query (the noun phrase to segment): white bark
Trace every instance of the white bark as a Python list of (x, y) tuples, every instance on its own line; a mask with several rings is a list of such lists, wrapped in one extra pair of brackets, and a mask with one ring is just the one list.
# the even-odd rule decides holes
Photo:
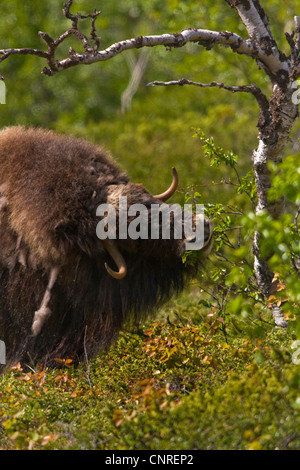
[[(253, 153), (253, 163), (257, 192), (258, 201), (256, 209), (257, 214), (264, 210), (268, 212), (275, 219), (279, 217), (284, 211), (284, 198), (269, 202), (267, 193), (271, 185), (269, 170), (267, 164), (271, 161), (278, 163), (281, 161), (284, 150), (288, 143), (290, 133), (298, 115), (298, 105), (293, 103), (292, 99), (293, 91), (292, 84), (288, 82), (287, 87), (284, 91), (275, 85), (269, 108), (270, 122), (267, 127), (261, 129), (259, 135), (259, 144), (257, 149)], [(261, 258), (259, 246), (259, 234), (255, 233), (253, 249), (254, 253), (254, 267), (259, 287), (264, 296), (267, 298), (276, 292), (276, 283), (272, 283), (273, 275), (269, 268), (267, 261)], [(275, 303), (272, 307), (274, 321), (277, 326), (287, 326), (279, 307)]]
[(69, 52), (69, 57), (59, 61), (55, 57), (56, 48), (66, 39), (76, 32), (73, 28), (54, 40), (45, 33), (41, 32), (39, 34), (50, 47), (47, 52), (41, 50), (25, 48), (26, 49), (4, 49), (0, 50), (0, 62), (11, 55), (18, 54), (29, 54), (41, 56), (47, 59), (48, 66), (43, 69), (42, 73), (51, 75), (77, 65), (87, 65), (111, 59), (125, 51), (145, 47), (152, 47), (159, 46), (179, 48), (190, 42), (198, 44), (210, 49), (216, 45), (220, 45), (224, 47), (231, 47), (234, 52), (255, 58), (267, 67), (277, 70), (281, 70), (282, 64), (276, 57), (265, 52), (259, 45), (255, 44), (250, 40), (245, 40), (240, 36), (232, 32), (221, 32), (195, 28), (182, 30), (181, 33), (156, 35), (144, 36), (140, 36), (115, 43), (103, 50), (97, 50), (86, 47), (86, 39), (84, 42), (85, 52), (80, 54), (71, 49)]
[(225, 47), (231, 47), (234, 52), (252, 57), (254, 56), (263, 64), (270, 69), (278, 71), (282, 69), (282, 63), (276, 56), (266, 54), (262, 48), (251, 41), (242, 39), (242, 37), (232, 32), (221, 32), (195, 28), (183, 30), (180, 34), (168, 34), (144, 36), (140, 36), (115, 43), (105, 49), (92, 54), (74, 54), (70, 57), (56, 62), (56, 70), (52, 69), (53, 73), (58, 72), (78, 64), (90, 64), (108, 60), (125, 51), (142, 47), (152, 47), (156, 46), (173, 47), (182, 47), (190, 42), (202, 45), (208, 48), (218, 45)]

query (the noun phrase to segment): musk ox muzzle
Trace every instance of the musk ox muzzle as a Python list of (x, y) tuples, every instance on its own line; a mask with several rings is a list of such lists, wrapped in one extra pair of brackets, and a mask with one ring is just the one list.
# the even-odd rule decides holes
[[(87, 354), (91, 356), (111, 345), (124, 323), (143, 319), (185, 286), (185, 280), (195, 275), (203, 259), (210, 251), (212, 244), (212, 227), (202, 213), (195, 215), (179, 206), (166, 203), (176, 191), (178, 184), (178, 174), (173, 168), (173, 180), (168, 189), (161, 194), (152, 195), (142, 185), (133, 183), (104, 149), (81, 139), (76, 139), (39, 129), (26, 129), (19, 126), (7, 128), (0, 132), (0, 338), (5, 343), (7, 362), (30, 361), (53, 365), (55, 358), (70, 358), (77, 362)], [(199, 262), (189, 266), (181, 262), (184, 251), (196, 248), (200, 252)]]

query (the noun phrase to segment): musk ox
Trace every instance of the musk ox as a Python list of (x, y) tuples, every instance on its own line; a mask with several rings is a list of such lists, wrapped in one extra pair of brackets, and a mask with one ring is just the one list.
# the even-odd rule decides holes
[[(157, 237), (121, 237), (118, 224), (114, 236), (101, 240), (97, 235), (97, 225), (105, 216), (97, 217), (97, 208), (109, 203), (118, 213), (120, 196), (127, 198), (128, 206), (141, 203), (149, 213), (153, 204), (162, 205), (175, 192), (177, 185), (177, 173), (173, 168), (173, 183), (164, 193), (153, 196), (142, 185), (133, 183), (105, 150), (84, 140), (56, 134), (52, 131), (15, 126), (6, 128), (0, 132), (0, 338), (5, 343), (7, 364), (19, 361), (52, 365), (55, 358), (69, 358), (79, 362), (87, 353), (90, 357), (111, 345), (123, 324), (130, 320), (140, 320), (184, 287), (185, 280), (196, 273), (197, 266), (187, 266), (182, 262), (187, 240), (182, 236), (178, 238), (171, 234), (169, 238)], [(212, 230), (209, 221), (204, 220), (204, 241), (201, 252), (206, 255), (211, 248)]]

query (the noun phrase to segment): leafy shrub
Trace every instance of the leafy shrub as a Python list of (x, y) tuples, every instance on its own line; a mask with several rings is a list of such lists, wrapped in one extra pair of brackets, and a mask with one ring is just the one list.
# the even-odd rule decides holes
[[(211, 167), (222, 168), (223, 176), (219, 182), (213, 182), (228, 187), (228, 198), (223, 202), (205, 204), (206, 215), (214, 221), (214, 253), (208, 266), (198, 279), (200, 289), (208, 295), (207, 305), (215, 310), (223, 319), (223, 330), (228, 332), (231, 327), (231, 332), (245, 330), (252, 336), (260, 336), (273, 325), (269, 307), (273, 304), (281, 305), (285, 316), (290, 325), (299, 336), (300, 330), (300, 319), (296, 312), (300, 297), (300, 251), (298, 223), (300, 196), (299, 175), (299, 155), (287, 157), (279, 167), (269, 166), (272, 173), (272, 187), (269, 192), (269, 199), (285, 196), (287, 211), (278, 220), (274, 220), (266, 213), (255, 214), (256, 194), (254, 177), (252, 169), (241, 177), (239, 173), (238, 157), (232, 152), (226, 152), (220, 147), (216, 145), (213, 138), (206, 138), (202, 131), (196, 130), (195, 137), (199, 138), (202, 143), (205, 157), (209, 159)], [(276, 292), (265, 301), (258, 288), (253, 267), (252, 243), (255, 230), (260, 233), (261, 256), (268, 259), (269, 265), (274, 273), (274, 284), (276, 281)], [(200, 202), (202, 195), (193, 187), (187, 194), (187, 201)], [(197, 252), (188, 252), (183, 260), (192, 263)]]

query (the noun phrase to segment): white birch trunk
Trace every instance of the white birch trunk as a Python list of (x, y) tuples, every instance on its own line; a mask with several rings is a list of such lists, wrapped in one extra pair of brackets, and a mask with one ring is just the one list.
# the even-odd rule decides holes
[[(258, 215), (261, 211), (266, 211), (275, 219), (279, 217), (284, 211), (284, 198), (269, 203), (267, 193), (271, 185), (269, 170), (267, 166), (270, 161), (277, 163), (281, 161), (284, 150), (288, 143), (291, 130), (298, 115), (298, 106), (293, 102), (292, 98), (294, 91), (291, 83), (288, 83), (287, 90), (282, 90), (276, 83), (270, 103), (269, 114), (272, 117), (270, 122), (266, 128), (260, 130), (258, 147), (253, 153), (253, 163), (257, 192), (258, 203), (255, 211)], [(277, 284), (273, 282), (273, 275), (268, 266), (267, 260), (262, 259), (260, 255), (259, 242), (259, 234), (256, 232), (253, 245), (254, 253), (254, 268), (260, 290), (266, 298), (275, 293)], [(274, 320), (277, 326), (286, 326), (286, 323), (278, 306), (275, 303), (272, 307)]]

